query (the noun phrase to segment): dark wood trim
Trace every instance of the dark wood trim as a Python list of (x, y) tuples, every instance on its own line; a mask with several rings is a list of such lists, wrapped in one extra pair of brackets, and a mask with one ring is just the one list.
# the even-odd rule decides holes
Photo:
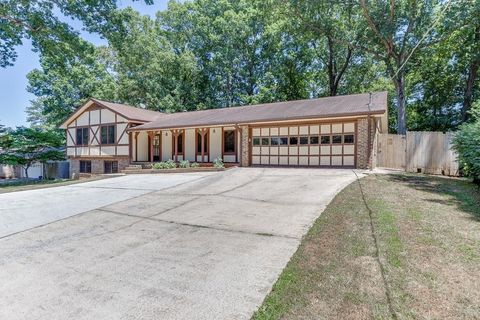
[[(197, 162), (197, 158), (198, 156), (202, 157), (200, 162), (204, 163), (205, 162), (210, 162), (210, 143), (209, 141), (210, 137), (209, 128), (208, 128), (197, 129), (199, 128), (195, 129), (195, 162)], [(198, 152), (199, 142), (198, 135), (200, 135), (201, 152)], [(205, 157), (206, 156), (207, 156), (207, 161), (205, 161)], [(206, 155), (205, 156), (205, 152), (205, 148), (206, 150)]]

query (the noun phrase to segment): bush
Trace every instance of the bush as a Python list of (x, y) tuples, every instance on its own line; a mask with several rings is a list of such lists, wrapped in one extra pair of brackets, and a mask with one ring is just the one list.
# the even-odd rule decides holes
[(196, 162), (194, 162), (190, 164), (190, 167), (195, 168), (201, 167), (200, 166), (200, 164)]
[(159, 162), (152, 165), (152, 168), (155, 169), (173, 169), (177, 167), (176, 163), (173, 160), (169, 159), (171, 160)]
[(466, 176), (473, 178), (473, 182), (480, 186), (480, 100), (474, 104), (474, 106), (471, 111), (472, 117), (471, 122), (461, 125), (453, 140), (454, 149), (458, 154), (458, 158), (460, 166)]
[(182, 160), (184, 161), (180, 161), (179, 166), (179, 168), (188, 168), (190, 167), (190, 163), (189, 160)]
[(224, 168), (224, 164), (222, 159), (221, 158), (217, 158), (213, 160), (213, 166), (216, 168)]

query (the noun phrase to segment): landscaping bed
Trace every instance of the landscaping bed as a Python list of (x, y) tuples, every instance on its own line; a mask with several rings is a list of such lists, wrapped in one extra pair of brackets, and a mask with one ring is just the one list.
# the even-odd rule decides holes
[(339, 193), (313, 225), (260, 308), (254, 315), (253, 319), (477, 319), (480, 315), (480, 213), (480, 194), (478, 188), (466, 180), (442, 178), (419, 175), (397, 174), (393, 175), (370, 175), (352, 184)]

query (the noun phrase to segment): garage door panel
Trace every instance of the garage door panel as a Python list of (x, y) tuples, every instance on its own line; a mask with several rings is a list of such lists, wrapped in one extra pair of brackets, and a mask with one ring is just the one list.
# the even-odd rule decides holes
[(344, 145), (344, 154), (354, 154), (354, 149), (355, 149), (354, 145)]
[(312, 166), (318, 166), (319, 164), (319, 157), (314, 157), (310, 156), (309, 159), (309, 165)]
[(356, 138), (355, 129), (356, 127), (355, 122), (346, 122), (328, 123), (275, 127), (253, 128), (252, 159), (253, 164), (271, 165), (310, 166), (355, 166)]
[(354, 164), (354, 156), (344, 156), (343, 159), (343, 165), (346, 166), (353, 166)]
[(331, 165), (334, 166), (341, 166), (342, 164), (342, 156), (332, 156), (331, 161)]

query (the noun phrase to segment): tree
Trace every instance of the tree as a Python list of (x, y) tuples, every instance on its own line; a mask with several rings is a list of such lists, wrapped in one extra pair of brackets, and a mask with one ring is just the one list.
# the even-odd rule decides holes
[[(364, 15), (367, 28), (365, 36), (365, 49), (370, 51), (377, 59), (385, 64), (388, 75), (392, 80), (396, 90), (397, 118), (397, 132), (404, 135), (407, 129), (406, 116), (406, 91), (405, 78), (411, 68), (412, 59), (417, 51), (414, 49), (423, 50), (439, 39), (438, 34), (428, 35), (429, 30), (443, 14), (443, 10), (436, 14), (437, 7), (443, 2), (436, 0), (431, 0), (422, 2), (412, 1), (376, 1), (360, 0), (360, 5)], [(449, 6), (450, 2), (444, 6)]]
[(28, 169), (36, 162), (46, 163), (47, 161), (64, 160), (65, 156), (64, 152), (57, 149), (64, 146), (64, 140), (63, 136), (59, 131), (51, 130), (44, 130), (22, 127), (17, 127), (17, 129), (9, 132), (6, 139), (0, 139), (0, 163), (5, 164), (22, 166), (28, 179)]
[(459, 162), (464, 172), (464, 174), (473, 178), (473, 182), (480, 185), (480, 100), (478, 100), (471, 110), (471, 114), (472, 118), (470, 122), (462, 125), (456, 134), (453, 142), (454, 148), (458, 154)]
[[(87, 31), (103, 33), (112, 31), (116, 24), (112, 23), (116, 18), (117, 0), (78, 0), (74, 1), (42, 0), (3, 0), (0, 4), (0, 67), (12, 66), (17, 57), (15, 47), (22, 44), (25, 38), (31, 39), (35, 50), (37, 50), (42, 54), (52, 53), (52, 48), (60, 59), (64, 56), (75, 52), (74, 44), (79, 44), (76, 40), (78, 34), (68, 24), (61, 21), (54, 11), (58, 10), (65, 16), (82, 21)], [(53, 49), (56, 45), (69, 43), (72, 51), (60, 51)], [(153, 0), (145, 0), (146, 4), (152, 4)]]
[(96, 47), (78, 38), (78, 42), (83, 42), (80, 50), (60, 63), (56, 55), (44, 54), (40, 56), (41, 68), (32, 70), (27, 76), (28, 80), (27, 90), (37, 97), (27, 109), (27, 116), (30, 123), (38, 127), (49, 128), (56, 128), (80, 105), (91, 97), (115, 101), (117, 96), (117, 88), (115, 76), (109, 66), (111, 58), (106, 47)]

